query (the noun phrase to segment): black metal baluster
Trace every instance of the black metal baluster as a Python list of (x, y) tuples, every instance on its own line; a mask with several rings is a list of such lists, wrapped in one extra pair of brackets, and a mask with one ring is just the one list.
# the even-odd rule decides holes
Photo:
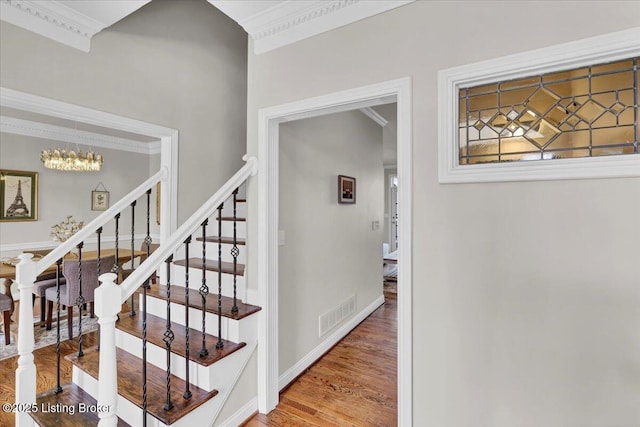
[(190, 390), (190, 381), (189, 377), (190, 371), (190, 354), (189, 313), (190, 309), (189, 298), (190, 289), (189, 274), (190, 265), (189, 252), (189, 245), (192, 239), (190, 235), (185, 241), (185, 257), (186, 261), (185, 274), (185, 338), (186, 344), (185, 353), (186, 375), (185, 374), (186, 389), (183, 395), (183, 399), (189, 399), (193, 396)]
[[(102, 227), (101, 227), (96, 230), (97, 238), (97, 267), (98, 277), (100, 276), (101, 270), (101, 235), (103, 230)], [(100, 329), (98, 326), (97, 332), (97, 336), (98, 340), (97, 349), (99, 352), (100, 348)]]
[[(56, 342), (56, 349), (57, 371), (57, 384), (55, 390), (55, 394), (62, 392), (60, 373), (61, 369), (60, 352), (60, 314), (61, 316), (60, 307), (60, 282), (62, 274), (61, 268), (63, 260), (61, 257), (56, 263), (56, 290), (57, 312), (57, 319)], [(69, 318), (68, 322), (72, 320)]]
[(202, 347), (200, 351), (200, 357), (204, 357), (209, 354), (206, 348), (206, 330), (205, 326), (206, 308), (206, 298), (209, 293), (209, 289), (207, 285), (206, 278), (206, 227), (208, 224), (208, 218), (202, 224), (202, 283), (199, 292), (202, 298)]
[(218, 208), (218, 340), (216, 344), (216, 349), (222, 349), (224, 345), (221, 337), (222, 333), (222, 325), (221, 327), (222, 319), (222, 217), (223, 203)]
[[(83, 286), (82, 273), (82, 255), (83, 241), (77, 245), (78, 251), (78, 262), (79, 268), (78, 272), (79, 288), (79, 295), (76, 301), (79, 311), (78, 336), (78, 357), (83, 357), (84, 355), (82, 347), (82, 320), (83, 308), (86, 301), (83, 295), (82, 290)], [(68, 319), (68, 323), (72, 321), (72, 319)]]
[[(146, 234), (145, 238), (146, 254), (146, 259), (148, 259), (150, 252), (150, 247), (152, 240), (150, 234), (150, 197), (152, 190), (150, 189), (146, 193), (147, 197), (147, 201), (146, 224)], [(150, 289), (150, 281), (148, 277), (142, 286), (146, 289)]]
[(166, 325), (166, 329), (163, 340), (165, 342), (166, 350), (167, 375), (166, 380), (167, 384), (166, 389), (166, 402), (163, 410), (171, 410), (173, 407), (170, 394), (171, 384), (171, 374), (170, 370), (171, 354), (171, 345), (174, 339), (174, 334), (171, 328), (170, 292), (171, 290), (171, 263), (173, 260), (173, 254), (170, 257), (166, 259), (167, 285), (167, 304)]
[[(135, 268), (134, 256), (135, 250), (135, 208), (138, 201), (133, 201), (130, 206), (131, 206), (131, 270), (133, 271)], [(130, 303), (131, 307), (130, 316), (136, 316), (135, 307), (135, 291), (131, 296), (131, 301)]]
[(113, 268), (112, 266), (112, 271), (113, 273), (118, 274), (120, 269), (119, 262), (119, 221), (121, 214), (122, 213), (117, 213), (115, 216), (115, 262)]
[(239, 255), (239, 249), (237, 245), (237, 202), (238, 188), (236, 188), (233, 193), (233, 246), (231, 250), (231, 254), (233, 258), (233, 305), (231, 311), (233, 314), (237, 314), (239, 310), (237, 304), (237, 259)]

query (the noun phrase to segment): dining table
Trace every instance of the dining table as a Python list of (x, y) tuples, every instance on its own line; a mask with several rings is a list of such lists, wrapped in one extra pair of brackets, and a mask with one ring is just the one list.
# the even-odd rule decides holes
[[(3, 293), (12, 298), (12, 305), (11, 312), (13, 315), (14, 309), (14, 300), (10, 288), (12, 283), (16, 277), (16, 267), (12, 265), (4, 263), (0, 263), (0, 281), (3, 281)], [(141, 250), (134, 250), (132, 254), (131, 248), (127, 249), (120, 248), (118, 251), (118, 265), (121, 265), (133, 259), (146, 255), (146, 252)], [(82, 251), (82, 260), (94, 260), (98, 258), (98, 250)], [(100, 251), (100, 256), (105, 257), (117, 254), (115, 248), (107, 248)], [(78, 254), (70, 252), (64, 256), (63, 260), (78, 260)], [(57, 267), (55, 263), (47, 267), (48, 268), (39, 274), (54, 273)]]

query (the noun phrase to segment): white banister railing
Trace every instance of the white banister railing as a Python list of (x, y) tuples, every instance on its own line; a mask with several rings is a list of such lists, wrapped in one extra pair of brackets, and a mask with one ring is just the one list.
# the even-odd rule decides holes
[(16, 279), (20, 295), (20, 300), (24, 302), (19, 305), (19, 328), (17, 349), (19, 354), (18, 365), (15, 375), (17, 410), (15, 420), (17, 427), (34, 426), (34, 422), (29, 413), (29, 408), (36, 404), (36, 368), (34, 362), (33, 352), (35, 344), (34, 339), (33, 308), (31, 302), (33, 285), (37, 276), (36, 269), (36, 263), (31, 260), (32, 254), (27, 253), (19, 255), (21, 261), (16, 267)]
[(101, 285), (95, 292), (96, 305), (95, 310), (100, 327), (100, 339), (99, 372), (100, 384), (97, 401), (99, 410), (99, 427), (116, 427), (118, 422), (116, 411), (117, 407), (117, 376), (112, 373), (117, 372), (115, 336), (115, 323), (121, 306), (120, 291), (116, 283), (117, 275), (113, 273), (107, 273), (100, 276)]
[(218, 206), (226, 200), (232, 193), (237, 188), (249, 178), (257, 173), (258, 163), (256, 157), (245, 158), (246, 164), (237, 172), (187, 220), (152, 253), (149, 257), (134, 270), (128, 278), (121, 283), (119, 287), (122, 293), (122, 303), (128, 298), (139, 288), (140, 284), (155, 272), (159, 265), (169, 257), (184, 241), (189, 236), (199, 227), (204, 220), (214, 213)]
[[(33, 426), (34, 423), (29, 413), (36, 401), (36, 367), (34, 362), (33, 351), (35, 346), (34, 337), (33, 307), (30, 303), (32, 296), (33, 286), (37, 276), (95, 233), (99, 228), (106, 224), (127, 207), (159, 182), (168, 179), (168, 169), (165, 167), (145, 181), (84, 227), (37, 262), (32, 261), (32, 254), (27, 253), (19, 255), (20, 261), (16, 266), (16, 279), (20, 296), (18, 332), (18, 349), (19, 357), (16, 372), (16, 405), (19, 410), (16, 414), (16, 426)], [(102, 419), (111, 420), (111, 413), (106, 413)], [(108, 325), (110, 316), (106, 315), (104, 322)], [(115, 291), (111, 288), (106, 292), (110, 295)], [(116, 292), (120, 295), (119, 289), (115, 288)], [(115, 369), (107, 369), (113, 373)], [(102, 315), (99, 321), (102, 325)], [(102, 311), (103, 314), (111, 311)], [(115, 412), (115, 402), (113, 406)]]
[(115, 338), (115, 320), (116, 312), (121, 306), (167, 258), (183, 244), (186, 238), (192, 234), (228, 197), (250, 177), (257, 173), (258, 162), (255, 157), (248, 158), (244, 157), (246, 164), (237, 172), (186, 221), (170, 236), (164, 241), (160, 242), (160, 246), (131, 273), (119, 286), (115, 284), (115, 274), (107, 273), (100, 276), (101, 285), (95, 292), (96, 314), (99, 318), (100, 328), (100, 356), (99, 379), (100, 388), (98, 402), (100, 408), (109, 408), (104, 414), (100, 413), (99, 427), (109, 427), (116, 426), (117, 420), (115, 413), (118, 396), (117, 385), (116, 347)]

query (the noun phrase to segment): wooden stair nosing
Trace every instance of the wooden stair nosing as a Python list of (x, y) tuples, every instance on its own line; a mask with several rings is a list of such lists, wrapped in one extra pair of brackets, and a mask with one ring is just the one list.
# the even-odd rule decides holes
[[(192, 396), (189, 400), (182, 398), (186, 385), (185, 381), (171, 374), (171, 400), (174, 407), (168, 411), (163, 408), (166, 402), (166, 371), (147, 362), (147, 410), (149, 414), (168, 425), (172, 424), (197, 408), (218, 394), (217, 389), (208, 392), (193, 385), (189, 385)], [(116, 354), (118, 374), (118, 394), (142, 409), (142, 390), (143, 384), (141, 370), (143, 360), (117, 347)], [(84, 356), (79, 357), (75, 354), (65, 356), (66, 359), (98, 381), (99, 363), (99, 352), (95, 346), (85, 350)]]
[[(206, 259), (205, 265), (205, 269), (208, 271), (218, 272), (219, 269), (218, 264), (218, 260)], [(202, 270), (203, 266), (203, 263), (201, 258), (192, 257), (194, 258), (189, 258), (189, 267)], [(228, 262), (222, 261), (222, 273), (227, 274), (233, 274), (233, 262)], [(245, 265), (237, 262), (236, 267), (236, 272), (238, 276), (244, 276), (245, 269)], [(182, 259), (178, 260), (174, 260), (174, 264), (186, 267), (187, 261), (186, 259)]]
[[(233, 298), (222, 296), (221, 300), (222, 304), (222, 316), (236, 320), (242, 319), (261, 310), (261, 307), (245, 303), (237, 299), (238, 313), (232, 313), (231, 309), (233, 305)], [(185, 306), (185, 288), (180, 286), (171, 286), (171, 302)], [(206, 298), (206, 312), (214, 314), (218, 314), (218, 294), (209, 293)], [(147, 295), (157, 298), (166, 300), (166, 286), (162, 285), (153, 285), (147, 291)], [(189, 307), (202, 310), (202, 298), (196, 289), (190, 289), (190, 294)], [(141, 293), (141, 288), (136, 292)]]
[[(219, 349), (216, 348), (218, 337), (209, 334), (205, 334), (209, 352), (208, 356), (200, 357), (199, 350), (202, 340), (202, 332), (189, 327), (190, 348), (189, 359), (194, 362), (204, 366), (208, 366), (244, 347), (246, 343), (236, 343), (222, 339), (223, 347)], [(147, 338), (148, 342), (165, 349), (165, 344), (163, 340), (163, 335), (166, 330), (166, 320), (157, 316), (147, 313), (146, 319), (147, 329)], [(142, 327), (143, 318), (142, 313), (138, 312), (135, 316), (131, 316), (130, 312), (120, 312), (119, 319), (116, 323), (117, 328), (138, 338), (142, 339), (143, 332)], [(174, 338), (171, 349), (172, 353), (176, 354), (184, 358), (186, 354), (186, 331), (185, 326), (171, 321), (171, 329), (174, 334)]]
[[(37, 412), (32, 412), (31, 416), (36, 423), (41, 426), (78, 427), (97, 426), (99, 419), (98, 413), (86, 411), (86, 409), (94, 409), (97, 404), (97, 400), (77, 385), (72, 383), (61, 384), (62, 392), (56, 394), (54, 389), (39, 393), (36, 397)], [(130, 427), (128, 424), (118, 417), (117, 427)], [(85, 411), (81, 412), (79, 408), (80, 403), (86, 404)]]
[[(221, 243), (226, 244), (234, 244), (233, 237), (229, 237), (223, 236), (221, 239)], [(205, 242), (218, 243), (219, 238), (217, 237), (219, 236), (208, 236), (203, 240), (207, 241)], [(236, 240), (236, 244), (239, 245), (246, 245), (246, 240), (244, 239), (237, 238)], [(202, 241), (203, 237), (199, 237), (195, 239), (198, 241)]]

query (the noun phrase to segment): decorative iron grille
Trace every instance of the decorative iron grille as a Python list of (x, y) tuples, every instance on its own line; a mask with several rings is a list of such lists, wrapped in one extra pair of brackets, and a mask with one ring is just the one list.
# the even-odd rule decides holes
[(614, 62), (543, 74), (460, 89), (459, 94), (459, 165), (486, 163), (564, 158), (590, 157), (639, 153), (638, 96), (638, 57)]

